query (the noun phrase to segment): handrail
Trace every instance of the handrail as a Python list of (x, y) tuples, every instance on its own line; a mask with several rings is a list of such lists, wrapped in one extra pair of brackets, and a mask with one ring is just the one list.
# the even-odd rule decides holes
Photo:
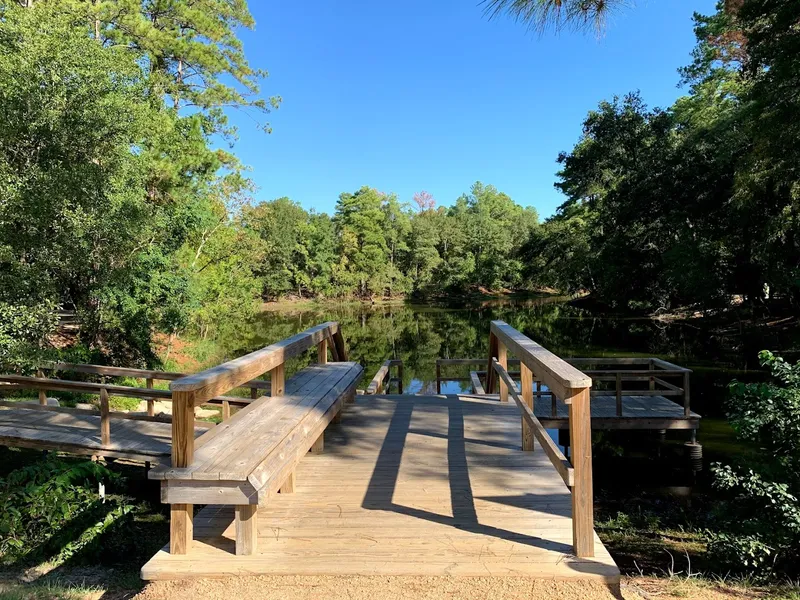
[(574, 469), (558, 446), (549, 435), (530, 407), (524, 402), (516, 385), (509, 374), (495, 358), (493, 361), (493, 365), (498, 375), (505, 383), (511, 396), (514, 400), (522, 413), (522, 417), (527, 421), (529, 426), (550, 460), (555, 467), (567, 487), (574, 487)]
[[(524, 405), (522, 425), (522, 450), (534, 450), (533, 438), (543, 433), (533, 412), (534, 404), (533, 381), (546, 384), (553, 395), (553, 401), (559, 399), (569, 406), (569, 428), (572, 453), (572, 506), (573, 552), (577, 557), (586, 558), (594, 556), (593, 497), (590, 398), (592, 379), (576, 368), (502, 321), (492, 321), (490, 328), (489, 347), (486, 381), (486, 391), (491, 395), (499, 377), (500, 402), (507, 401), (509, 393)], [(509, 351), (520, 360), (521, 386), (519, 392), (507, 372)], [(546, 440), (542, 447), (563, 479), (565, 466), (557, 453), (548, 452), (552, 447)]]
[(340, 360), (346, 360), (343, 342), (337, 341), (341, 336), (338, 322), (326, 322), (274, 344), (196, 374), (186, 376), (171, 383), (170, 388), (173, 392), (191, 392), (196, 404), (240, 386), (262, 374), (283, 365), (286, 360), (300, 354), (322, 342), (332, 338)]
[(365, 391), (365, 395), (373, 395), (382, 393), (387, 377), (391, 380), (390, 375), (392, 366), (396, 366), (398, 369), (399, 393), (403, 394), (403, 385), (402, 381), (403, 375), (403, 361), (399, 359), (387, 359), (381, 366)]

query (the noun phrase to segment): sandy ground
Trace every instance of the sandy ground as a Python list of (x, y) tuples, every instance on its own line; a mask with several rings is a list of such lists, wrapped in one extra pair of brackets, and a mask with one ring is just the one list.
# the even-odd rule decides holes
[(615, 593), (603, 584), (533, 580), (521, 578), (376, 577), (250, 577), (209, 580), (157, 582), (148, 585), (134, 600), (272, 600), (471, 600), (643, 600), (682, 598), (697, 600), (728, 600), (765, 597), (760, 593), (725, 586), (700, 584), (693, 581), (638, 578), (623, 580), (620, 592)]

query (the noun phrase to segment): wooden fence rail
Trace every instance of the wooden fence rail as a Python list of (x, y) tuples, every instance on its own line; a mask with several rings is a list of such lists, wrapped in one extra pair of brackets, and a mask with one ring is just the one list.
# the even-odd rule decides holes
[[(565, 480), (571, 482), (572, 502), (573, 553), (581, 558), (594, 556), (593, 501), (590, 400), (591, 378), (510, 326), (502, 321), (493, 321), (490, 328), (489, 349), (486, 379), (486, 391), (491, 394), (499, 384), (500, 401), (507, 401), (510, 394), (522, 410), (522, 449), (533, 449), (533, 438), (537, 438), (554, 466)], [(569, 425), (572, 454), (572, 467), (570, 472), (566, 460), (543, 429), (533, 413), (534, 381), (540, 382), (548, 387), (553, 396), (561, 400), (569, 406)], [(508, 374), (508, 352), (520, 360), (521, 382), (519, 391)]]
[(365, 394), (370, 395), (380, 394), (386, 389), (387, 379), (390, 384), (393, 379), (391, 377), (391, 367), (397, 367), (397, 378), (394, 380), (398, 382), (398, 393), (403, 395), (403, 361), (399, 359), (387, 359), (382, 365), (377, 372), (366, 389)]

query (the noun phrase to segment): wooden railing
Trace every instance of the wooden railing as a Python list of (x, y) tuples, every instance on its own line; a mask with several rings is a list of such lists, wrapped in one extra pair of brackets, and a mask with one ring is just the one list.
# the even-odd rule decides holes
[[(655, 357), (645, 357), (643, 358), (579, 358), (565, 359), (570, 363), (578, 367), (603, 387), (607, 384), (612, 384), (612, 389), (596, 389), (592, 391), (592, 396), (616, 396), (616, 411), (618, 417), (623, 417), (623, 396), (660, 396), (680, 399), (684, 412), (684, 418), (691, 416), (690, 395), (690, 382), (691, 370)], [(625, 387), (625, 383), (648, 383), (647, 390), (640, 387)], [(666, 381), (673, 378), (674, 382)]]
[[(157, 400), (172, 401), (171, 391), (148, 388), (139, 388), (103, 383), (76, 381), (14, 375), (0, 375), (0, 390), (34, 389), (39, 391), (39, 404), (24, 404), (14, 401), (0, 400), (0, 406), (11, 408), (89, 415), (96, 416), (98, 412), (92, 409), (85, 409), (47, 405), (46, 391), (58, 391), (99, 395), (100, 437), (101, 445), (108, 448), (111, 444), (110, 419), (169, 422), (172, 418), (168, 415), (154, 415), (150, 409), (147, 415), (118, 412), (110, 410), (110, 397), (114, 396), (145, 399), (149, 403)], [(223, 406), (223, 418), (231, 406), (245, 406), (252, 401), (244, 398), (223, 396), (210, 399), (206, 404)], [(121, 370), (116, 368), (93, 365), (70, 365), (82, 368), (84, 373), (98, 373), (97, 369)]]
[[(271, 396), (284, 394), (285, 380), (285, 361), (316, 347), (318, 363), (326, 363), (329, 348), (334, 361), (347, 361), (347, 355), (339, 324), (335, 322), (326, 322), (286, 339), (241, 357), (204, 371), (175, 380), (170, 386), (173, 396), (172, 447), (172, 468), (185, 468), (191, 466), (194, 455), (194, 407), (269, 372)], [(174, 554), (186, 554), (193, 538), (193, 504), (171, 504), (170, 535), (170, 552)]]
[[(380, 394), (388, 389), (388, 385), (393, 381), (398, 382), (398, 393), (403, 395), (403, 361), (399, 359), (387, 359), (382, 365), (377, 372), (366, 389), (365, 394), (370, 395)], [(397, 367), (397, 378), (391, 378), (391, 367)]]
[[(573, 553), (580, 558), (594, 556), (593, 499), (590, 400), (591, 378), (510, 326), (502, 321), (493, 321), (490, 328), (489, 349), (486, 378), (486, 392), (491, 394), (498, 384), (501, 401), (507, 401), (510, 393), (522, 411), (522, 445), (524, 450), (534, 450), (534, 438), (538, 439), (550, 460), (572, 491)], [(572, 468), (533, 414), (534, 381), (545, 384), (553, 395), (569, 406), (569, 423), (572, 463)], [(520, 360), (521, 385), (518, 390), (508, 373), (508, 352)]]

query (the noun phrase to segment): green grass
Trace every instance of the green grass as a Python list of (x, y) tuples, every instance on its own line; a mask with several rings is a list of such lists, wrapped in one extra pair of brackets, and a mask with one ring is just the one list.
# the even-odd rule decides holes
[(98, 598), (104, 590), (100, 588), (82, 586), (48, 581), (43, 583), (15, 584), (17, 583), (6, 584), (0, 583), (0, 600), (84, 600), (88, 598)]

